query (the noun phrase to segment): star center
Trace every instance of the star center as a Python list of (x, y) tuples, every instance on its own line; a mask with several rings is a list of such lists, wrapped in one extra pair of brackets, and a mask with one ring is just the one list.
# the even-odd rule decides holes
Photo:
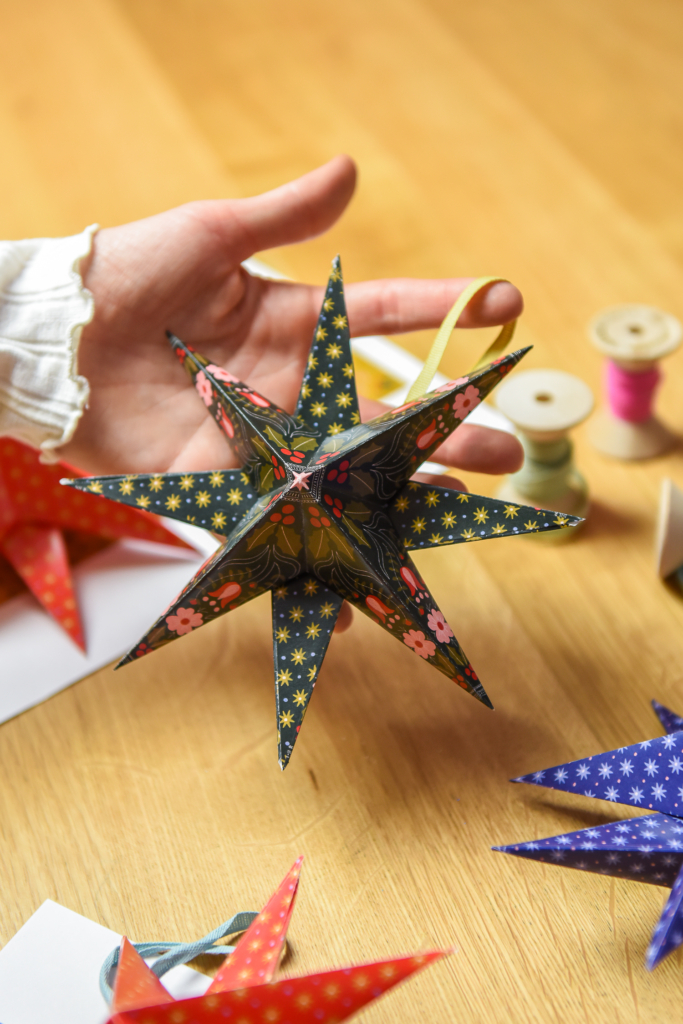
[(299, 472), (293, 471), (293, 478), (290, 489), (296, 488), (298, 491), (309, 490), (309, 486), (308, 481), (313, 474), (305, 471)]

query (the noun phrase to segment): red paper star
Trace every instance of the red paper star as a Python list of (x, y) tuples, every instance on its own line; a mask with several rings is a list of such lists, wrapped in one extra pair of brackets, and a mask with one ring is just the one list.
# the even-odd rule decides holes
[(254, 920), (220, 970), (204, 996), (175, 1000), (125, 937), (122, 941), (109, 1024), (172, 1024), (184, 1021), (188, 1024), (217, 1024), (229, 1019), (243, 1024), (339, 1024), (406, 978), (444, 955), (444, 951), (434, 951), (419, 955), (366, 964), (273, 982), (282, 952), (295, 901), (302, 861), (300, 857), (263, 910)]
[(122, 506), (114, 506), (99, 500), (95, 491), (92, 495), (59, 486), (64, 475), (81, 476), (80, 472), (63, 463), (45, 465), (40, 463), (38, 452), (10, 438), (3, 438), (0, 442), (0, 554), (6, 558), (45, 609), (81, 649), (85, 650), (83, 631), (62, 529), (74, 529), (114, 540), (127, 537), (186, 547), (185, 543), (167, 529), (151, 514)]

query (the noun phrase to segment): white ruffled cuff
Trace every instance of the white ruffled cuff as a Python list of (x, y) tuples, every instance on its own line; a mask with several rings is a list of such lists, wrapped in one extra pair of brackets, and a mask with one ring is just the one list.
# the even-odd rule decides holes
[(92, 225), (78, 235), (59, 239), (32, 239), (15, 242), (0, 242), (0, 435), (9, 435), (42, 451), (42, 461), (56, 461), (55, 449), (71, 439), (88, 400), (89, 388), (88, 381), (77, 373), (77, 353), (82, 329), (93, 317), (94, 307), (93, 296), (84, 288), (79, 271), (81, 260), (90, 254), (97, 225)]

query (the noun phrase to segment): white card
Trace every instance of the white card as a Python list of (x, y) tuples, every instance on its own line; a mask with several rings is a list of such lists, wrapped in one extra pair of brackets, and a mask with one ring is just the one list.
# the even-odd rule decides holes
[[(42, 905), (0, 952), (0, 1023), (5, 1024), (104, 1024), (110, 1015), (99, 989), (99, 971), (106, 957), (121, 941), (120, 935), (48, 899)], [(181, 964), (164, 975), (162, 982), (176, 999), (202, 995), (210, 983), (210, 978)]]

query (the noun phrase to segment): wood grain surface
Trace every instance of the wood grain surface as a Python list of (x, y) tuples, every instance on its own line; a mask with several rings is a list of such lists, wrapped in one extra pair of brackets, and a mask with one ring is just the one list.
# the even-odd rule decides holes
[[(290, 767), (282, 775), (277, 767), (268, 598), (262, 598), (116, 675), (108, 668), (0, 728), (0, 941), (7, 940), (47, 897), (136, 939), (192, 939), (239, 909), (258, 909), (300, 851), (306, 860), (287, 968), (295, 972), (439, 944), (456, 944), (459, 952), (365, 1013), (366, 1022), (647, 1024), (678, 1019), (683, 991), (681, 951), (650, 975), (643, 965), (646, 944), (668, 891), (535, 864), (491, 853), (489, 845), (544, 836), (619, 817), (621, 809), (510, 785), (508, 777), (658, 734), (651, 696), (683, 712), (683, 602), (654, 576), (652, 546), (659, 482), (667, 474), (683, 485), (683, 449), (642, 465), (615, 463), (590, 450), (578, 428), (576, 457), (592, 488), (593, 514), (577, 542), (557, 547), (518, 538), (417, 554), (418, 563), (497, 707), (489, 713), (359, 615), (347, 637), (333, 642)], [(519, 339), (535, 345), (525, 364), (575, 372), (599, 392), (601, 359), (586, 340), (586, 321), (602, 307), (621, 302), (650, 302), (683, 317), (683, 9), (669, 0), (478, 0), (350, 0), (336, 6), (305, 0), (22, 0), (0, 0), (0, 238), (77, 232), (90, 222), (116, 224), (197, 197), (253, 195), (347, 150), (360, 163), (360, 187), (351, 209), (328, 236), (264, 256), (286, 274), (323, 284), (331, 256), (341, 251), (347, 279), (392, 275), (497, 274), (515, 280), (527, 298)], [(683, 433), (683, 351), (668, 360), (658, 408), (671, 426)], [(445, 372), (459, 371), (479, 340), (470, 335), (447, 355)], [(469, 487), (493, 494), (497, 479), (468, 476)], [(422, 355), (431, 336), (418, 333), (404, 342)]]

